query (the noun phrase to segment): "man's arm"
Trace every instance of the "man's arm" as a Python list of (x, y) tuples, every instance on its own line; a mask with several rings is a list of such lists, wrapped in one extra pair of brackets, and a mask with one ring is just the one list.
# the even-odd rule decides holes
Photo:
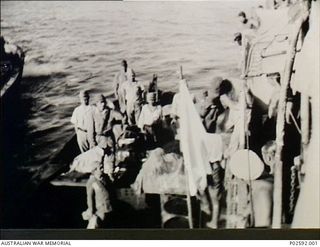
[(72, 114), (72, 116), (70, 122), (75, 125), (77, 124), (77, 116), (76, 118), (77, 114), (77, 109), (79, 108), (75, 108)]
[(233, 101), (225, 94), (224, 94), (220, 96), (220, 100), (223, 106), (224, 107), (228, 107), (233, 110), (240, 110), (240, 108), (238, 103)]
[(145, 119), (144, 121), (145, 115), (144, 117), (145, 113), (145, 107), (143, 106), (139, 117), (137, 125), (141, 130), (142, 131), (143, 131), (143, 127), (144, 123)]
[(94, 119), (94, 115), (93, 111), (95, 109), (92, 109), (92, 112), (91, 110), (89, 114), (88, 112), (88, 128), (87, 133), (90, 146), (90, 148), (92, 148), (97, 145), (95, 138), (95, 128)]
[(117, 72), (114, 77), (113, 83), (114, 85), (114, 94), (117, 99), (118, 97), (119, 82), (119, 75)]
[(104, 173), (108, 175), (111, 181), (113, 181), (114, 180), (113, 175), (114, 168), (115, 162), (115, 155), (113, 154), (107, 155), (107, 153), (104, 159), (104, 163), (103, 165), (104, 169)]
[(94, 180), (91, 178), (90, 178), (87, 183), (86, 187), (87, 193), (87, 202), (88, 210), (91, 215), (95, 213), (94, 207), (95, 205), (94, 206), (94, 201), (95, 193), (92, 185), (93, 185)]

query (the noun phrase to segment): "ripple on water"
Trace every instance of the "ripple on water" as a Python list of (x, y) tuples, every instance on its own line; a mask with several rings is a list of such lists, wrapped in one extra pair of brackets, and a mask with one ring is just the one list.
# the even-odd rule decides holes
[(70, 118), (73, 110), (78, 104), (78, 92), (82, 89), (89, 89), (94, 94), (98, 93), (111, 94), (113, 77), (119, 67), (121, 59), (126, 59), (137, 74), (139, 80), (145, 82), (150, 81), (153, 73), (158, 73), (160, 89), (177, 91), (177, 66), (182, 65), (186, 76), (191, 82), (193, 90), (201, 90), (214, 75), (234, 76), (240, 73), (236, 67), (239, 51), (232, 41), (238, 10), (248, 10), (254, 3), (235, 2), (231, 4), (221, 4), (221, 2), (147, 2), (121, 3), (104, 1), (90, 2), (77, 2), (59, 1), (55, 2), (1, 1), (1, 34), (13, 41), (20, 41), (23, 48), (28, 50), (23, 79), (23, 100), (31, 105), (27, 120), (28, 131), (26, 135), (34, 145), (26, 145), (27, 151), (30, 155), (32, 162), (41, 161), (50, 156), (53, 150), (59, 150), (73, 132)]

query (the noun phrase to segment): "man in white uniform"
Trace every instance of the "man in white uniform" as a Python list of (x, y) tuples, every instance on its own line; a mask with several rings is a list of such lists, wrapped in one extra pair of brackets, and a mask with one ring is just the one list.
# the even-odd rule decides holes
[(77, 141), (81, 152), (86, 152), (89, 148), (89, 143), (87, 134), (88, 120), (88, 116), (92, 110), (92, 108), (89, 104), (90, 97), (88, 92), (86, 91), (80, 91), (79, 95), (81, 104), (79, 105), (81, 106), (76, 107), (72, 114), (71, 121), (74, 125), (77, 137)]
[(142, 108), (138, 123), (138, 127), (144, 132), (145, 132), (147, 136), (147, 141), (151, 142), (150, 143), (150, 144), (158, 142), (157, 141), (157, 137), (161, 124), (162, 113), (162, 109), (161, 105), (157, 105), (156, 98), (156, 93), (152, 92), (147, 94), (147, 100), (148, 104), (145, 104)]
[(143, 84), (135, 79), (135, 74), (133, 71), (129, 71), (130, 76), (128, 81), (124, 83), (124, 89), (126, 104), (126, 111), (129, 125), (133, 125), (137, 124), (140, 114), (142, 106), (143, 100), (144, 88)]
[(120, 111), (122, 113), (124, 113), (126, 109), (125, 108), (125, 104), (124, 87), (123, 87), (125, 82), (129, 80), (132, 69), (128, 67), (127, 62), (126, 60), (122, 60), (121, 63), (121, 70), (115, 75), (114, 80), (114, 92), (116, 99), (118, 99)]

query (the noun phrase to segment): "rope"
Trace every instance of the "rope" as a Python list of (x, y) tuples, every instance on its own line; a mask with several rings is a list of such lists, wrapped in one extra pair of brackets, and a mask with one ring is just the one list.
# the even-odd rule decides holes
[[(247, 155), (248, 161), (247, 159), (248, 164), (247, 167), (248, 165), (249, 183), (249, 192), (250, 204), (252, 216), (251, 214), (251, 221), (250, 223), (253, 227), (254, 223), (254, 213), (253, 200), (252, 189), (251, 172), (250, 164), (249, 149), (249, 136), (248, 131), (246, 127), (246, 123), (245, 114), (246, 107), (245, 106), (244, 109), (244, 131), (246, 140), (245, 147), (248, 151), (247, 150)], [(246, 106), (246, 104), (244, 105)]]
[(295, 190), (296, 182), (295, 184), (296, 178), (296, 168), (297, 167), (293, 166), (291, 168), (291, 179), (290, 186), (291, 186), (290, 190), (289, 207), (289, 211), (292, 215), (294, 212), (294, 208), (295, 204), (294, 206), (295, 198)]
[(301, 130), (298, 125), (298, 124), (291, 111), (290, 110), (290, 114), (289, 112), (291, 118), (292, 118), (293, 121), (296, 128), (300, 135), (302, 134)]

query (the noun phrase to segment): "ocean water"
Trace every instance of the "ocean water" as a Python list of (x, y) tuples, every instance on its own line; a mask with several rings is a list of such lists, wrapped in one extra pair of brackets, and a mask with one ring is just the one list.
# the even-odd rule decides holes
[(21, 143), (24, 147), (24, 161), (22, 165), (31, 168), (42, 166), (56, 153), (73, 134), (73, 127), (70, 122), (72, 111), (78, 104), (78, 92), (82, 89), (88, 89), (94, 94), (101, 93), (112, 95), (112, 83), (114, 75), (119, 69), (121, 59), (126, 59), (131, 67), (136, 71), (138, 80), (147, 83), (154, 73), (158, 74), (159, 87), (163, 90), (177, 91), (177, 66), (182, 65), (185, 76), (189, 80), (191, 89), (196, 92), (204, 88), (214, 76), (233, 78), (238, 76), (239, 48), (233, 41), (233, 35), (239, 28), (237, 13), (242, 10), (247, 11), (258, 4), (254, 1), (175, 2), (118, 2), (100, 1), (96, 2), (58, 1), (1, 1), (1, 34), (8, 40), (22, 47), (26, 52), (26, 61), (22, 83), (23, 87), (22, 96), (23, 101), (28, 102), (28, 109), (25, 119), (25, 135)]

